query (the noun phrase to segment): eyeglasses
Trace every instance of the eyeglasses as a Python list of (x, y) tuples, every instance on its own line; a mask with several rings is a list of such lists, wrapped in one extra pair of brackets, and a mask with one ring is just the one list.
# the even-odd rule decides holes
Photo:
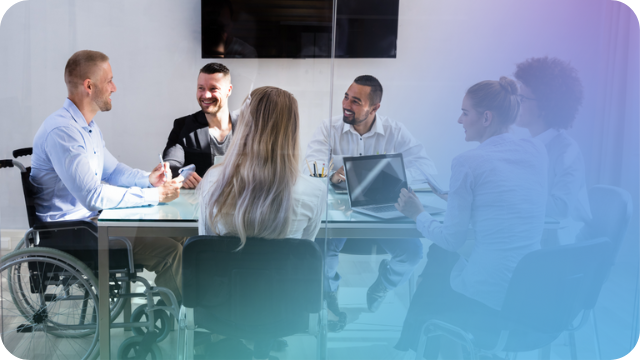
[(519, 98), (520, 102), (523, 102), (523, 100), (532, 101), (537, 101), (537, 99), (524, 96), (524, 95), (519, 94), (518, 96), (518, 100)]

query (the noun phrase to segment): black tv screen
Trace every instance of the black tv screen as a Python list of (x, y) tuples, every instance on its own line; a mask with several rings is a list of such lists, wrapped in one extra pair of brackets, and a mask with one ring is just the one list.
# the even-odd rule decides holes
[[(333, 0), (201, 0), (202, 20), (202, 58), (329, 58), (331, 54)], [(336, 23), (336, 58), (395, 58), (398, 24), (398, 14), (399, 0), (338, 0)]]

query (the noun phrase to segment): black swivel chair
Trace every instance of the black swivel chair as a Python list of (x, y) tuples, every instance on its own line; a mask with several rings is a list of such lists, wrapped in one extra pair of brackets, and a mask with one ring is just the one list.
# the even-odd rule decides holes
[(551, 343), (563, 333), (583, 310), (583, 303), (593, 290), (592, 285), (607, 268), (613, 248), (607, 239), (597, 239), (579, 243), (537, 250), (523, 257), (513, 273), (501, 311), (496, 314), (486, 316), (469, 314), (473, 320), (461, 327), (451, 322), (447, 323), (446, 313), (440, 318), (429, 321), (424, 325), (416, 358), (422, 358), (429, 336), (442, 335), (461, 343), (468, 349), (471, 359), (477, 359), (480, 354), (492, 356), (502, 352), (509, 354), (540, 349)]
[(193, 359), (194, 329), (199, 328), (224, 336), (252, 340), (271, 340), (300, 333), (307, 333), (317, 337), (317, 356), (324, 359), (326, 350), (326, 314), (322, 309), (322, 276), (323, 262), (321, 253), (316, 243), (308, 240), (294, 239), (272, 240), (249, 238), (243, 248), (239, 251), (240, 239), (236, 237), (218, 236), (196, 236), (188, 239), (183, 248), (183, 305), (180, 311), (179, 324), (180, 328), (178, 354), (180, 359)]
[(605, 237), (612, 242), (612, 250), (609, 257), (604, 260), (607, 261), (606, 271), (602, 272), (594, 283), (590, 295), (584, 299), (582, 316), (577, 326), (568, 328), (571, 356), (571, 360), (578, 360), (575, 339), (575, 332), (583, 328), (591, 317), (593, 328), (594, 342), (598, 358), (602, 358), (600, 348), (595, 309), (601, 290), (610, 273), (618, 254), (629, 224), (633, 211), (631, 195), (625, 190), (615, 187), (603, 185), (595, 185), (588, 192), (592, 218), (581, 230), (577, 237), (577, 242)]

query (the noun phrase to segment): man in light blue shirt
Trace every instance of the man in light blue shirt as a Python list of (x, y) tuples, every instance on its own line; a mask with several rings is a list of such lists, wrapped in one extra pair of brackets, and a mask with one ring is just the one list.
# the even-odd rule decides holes
[[(157, 166), (151, 173), (131, 168), (117, 161), (107, 149), (99, 127), (93, 120), (98, 111), (109, 111), (111, 107), (110, 94), (116, 91), (108, 56), (100, 52), (84, 50), (77, 52), (69, 59), (65, 68), (65, 81), (68, 91), (68, 97), (61, 108), (46, 119), (36, 134), (34, 140), (32, 160), (31, 180), (36, 194), (35, 201), (37, 216), (44, 221), (92, 219), (96, 217), (100, 210), (110, 208), (156, 205), (160, 202), (169, 202), (177, 198), (182, 181), (181, 176), (175, 179), (165, 178), (165, 173), (171, 174), (168, 163)], [(132, 239), (134, 261), (144, 266), (147, 270), (157, 272), (156, 284), (171, 289), (180, 302), (182, 246), (177, 241), (167, 238), (136, 238)]]

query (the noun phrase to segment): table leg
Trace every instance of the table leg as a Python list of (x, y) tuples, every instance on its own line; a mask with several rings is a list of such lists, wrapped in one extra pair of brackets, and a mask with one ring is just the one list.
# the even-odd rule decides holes
[(109, 250), (108, 227), (104, 226), (98, 226), (98, 272), (99, 277), (98, 281), (99, 291), (98, 295), (99, 299), (99, 335), (100, 359), (110, 359), (110, 318), (109, 295)]

